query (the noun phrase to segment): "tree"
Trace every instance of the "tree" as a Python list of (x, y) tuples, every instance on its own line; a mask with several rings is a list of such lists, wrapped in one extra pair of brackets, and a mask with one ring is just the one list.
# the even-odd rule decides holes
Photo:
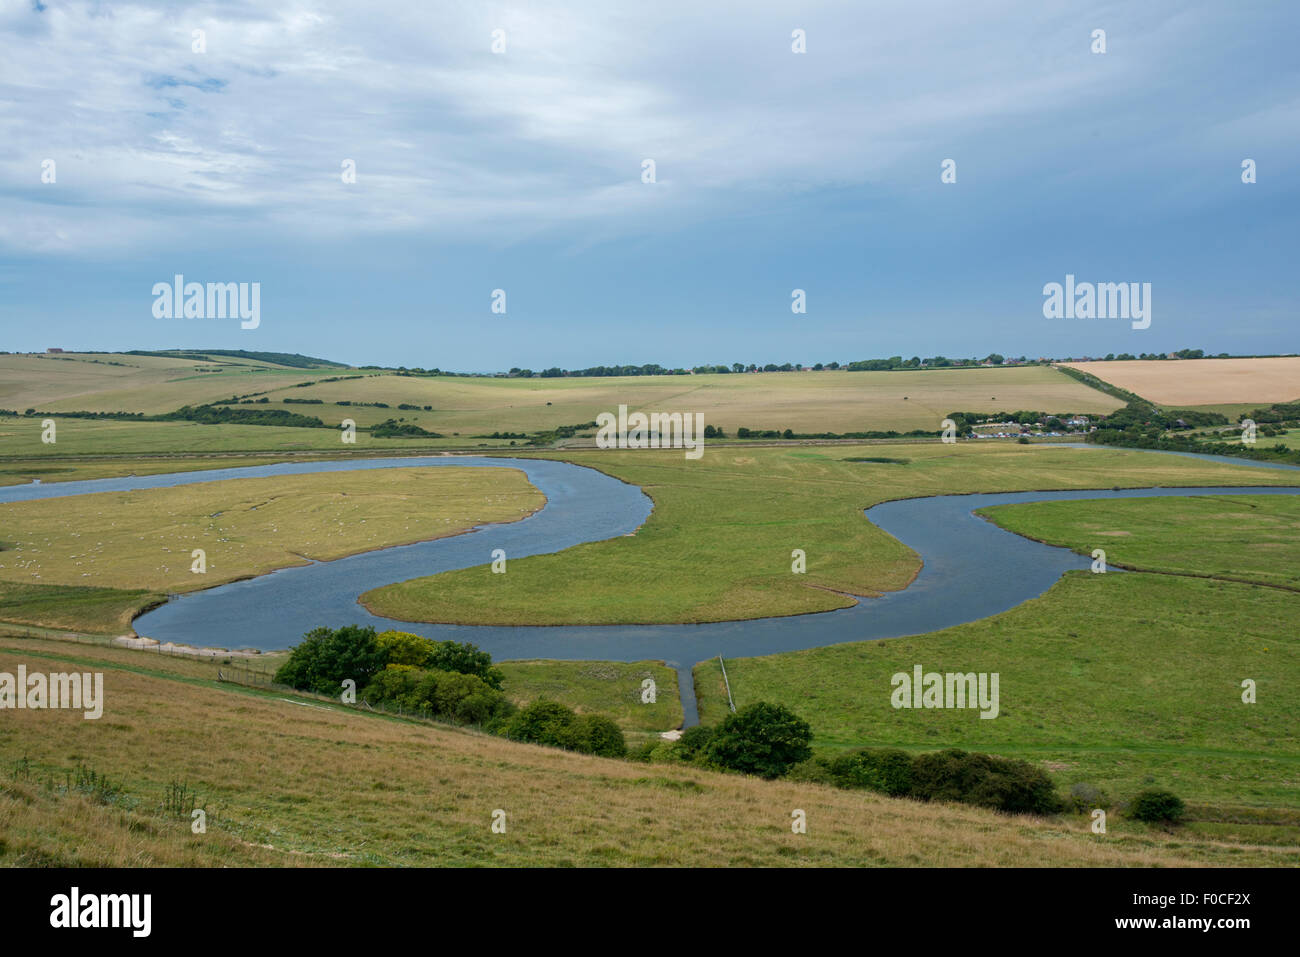
[(722, 767), (767, 778), (781, 777), (794, 765), (809, 758), (812, 753), (810, 745), (812, 735), (810, 726), (783, 705), (759, 702), (727, 716), (715, 732), (707, 747), (708, 758)]
[(390, 665), (405, 665), (421, 668), (427, 667), (435, 645), (432, 640), (415, 634), (393, 630), (389, 630), (377, 635), (377, 643), (386, 655), (386, 663)]
[(385, 666), (385, 655), (377, 642), (374, 628), (350, 625), (334, 630), (322, 626), (305, 634), (303, 641), (293, 648), (288, 659), (277, 671), (273, 681), (299, 689), (332, 695), (339, 693), (344, 680), (353, 679), (359, 688)]
[(445, 671), (477, 676), (493, 689), (500, 690), (505, 676), (499, 669), (492, 667), (492, 660), (490, 654), (480, 650), (473, 644), (450, 641), (432, 642), (433, 649), (424, 667)]

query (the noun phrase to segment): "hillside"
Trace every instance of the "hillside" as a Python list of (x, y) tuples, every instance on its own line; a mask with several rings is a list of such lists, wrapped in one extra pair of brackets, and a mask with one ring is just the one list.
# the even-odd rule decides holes
[[(929, 805), (807, 784), (774, 782), (689, 768), (604, 759), (506, 741), (465, 730), (369, 715), (277, 692), (268, 693), (182, 675), (182, 663), (135, 653), (0, 638), (0, 671), (28, 668), (100, 670), (105, 673), (105, 715), (96, 722), (68, 712), (14, 711), (0, 728), (0, 862), (12, 865), (432, 865), (933, 866), (937, 865), (1162, 866), (1197, 863), (1300, 864), (1294, 850), (1246, 849), (1223, 842), (1194, 842), (1140, 825), (1114, 824), (1105, 838), (1090, 834), (1087, 818), (1023, 819), (959, 806)], [(165, 806), (169, 788), (184, 786), (208, 812), (208, 833), (191, 835), (187, 803), (169, 813)], [(793, 834), (789, 823), (795, 809), (807, 812), (807, 834)], [(492, 833), (495, 811), (505, 812), (506, 834)], [(90, 770), (107, 776), (107, 787), (90, 783)]]

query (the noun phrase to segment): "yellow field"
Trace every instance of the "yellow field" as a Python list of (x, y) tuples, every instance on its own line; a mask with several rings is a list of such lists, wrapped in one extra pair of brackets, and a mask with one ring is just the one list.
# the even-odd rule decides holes
[(1062, 363), (1127, 390), (1159, 405), (1178, 407), (1251, 403), (1262, 405), (1300, 400), (1300, 357), (1272, 357), (1267, 358), (1125, 361), (1074, 363)]
[[(402, 468), (357, 472), (241, 479), (169, 488), (0, 504), (0, 580), (32, 584), (94, 586), (180, 593), (315, 560), (329, 560), (372, 549), (454, 535), (482, 523), (516, 521), (544, 505), (544, 498), (518, 470), (443, 467), (435, 469)], [(193, 574), (191, 552), (198, 547), (206, 552), (207, 573)]]
[[(67, 658), (33, 650), (36, 643), (0, 639), (0, 670), (104, 671), (105, 707), (98, 722), (69, 711), (11, 711), (0, 727), (0, 863), (22, 866), (278, 865), (735, 866), (1172, 866), (1195, 863), (1296, 865), (1295, 850), (1195, 839), (1117, 820), (1098, 838), (1082, 815), (1045, 819), (1006, 816), (970, 807), (931, 805), (795, 782), (773, 782), (679, 766), (637, 764), (515, 743), (468, 731), (382, 718), (290, 696), (190, 680), (150, 671), (147, 655), (133, 668), (98, 659), (94, 648), (72, 647)], [(53, 789), (80, 763), (122, 785), (128, 801), (106, 805)], [(188, 816), (167, 817), (162, 811), (164, 792), (176, 782), (193, 789), (209, 814), (207, 834), (191, 834)], [(792, 809), (806, 811), (807, 834), (793, 834), (790, 824)], [(505, 813), (506, 833), (493, 833), (491, 823), (497, 809)]]
[[(1036, 410), (1095, 414), (1112, 411), (1123, 404), (1045, 366), (908, 372), (825, 372), (558, 379), (424, 378), (387, 376), (324, 384), (273, 394), (272, 404), (282, 396), (324, 399), (325, 406), (284, 406), (327, 419), (350, 414), (361, 426), (401, 415), (433, 431), (466, 435), (502, 430), (532, 431), (593, 421), (599, 413), (626, 404), (630, 410), (702, 412), (706, 423), (724, 428), (731, 437), (739, 427), (802, 432), (939, 429), (941, 419), (952, 411)], [(340, 400), (390, 403), (390, 409), (330, 406)], [(398, 411), (398, 402), (420, 406), (420, 411)]]

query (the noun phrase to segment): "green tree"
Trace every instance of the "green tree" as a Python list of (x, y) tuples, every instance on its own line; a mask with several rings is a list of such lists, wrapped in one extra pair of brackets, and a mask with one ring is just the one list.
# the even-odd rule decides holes
[(353, 679), (358, 687), (364, 686), (385, 664), (385, 657), (377, 642), (374, 628), (349, 625), (336, 630), (320, 627), (308, 632), (300, 643), (293, 648), (288, 659), (277, 671), (273, 681), (299, 689), (332, 695), (340, 693), (344, 679)]
[(781, 777), (793, 765), (808, 759), (812, 754), (810, 745), (812, 734), (810, 726), (783, 705), (758, 702), (727, 716), (717, 729), (707, 746), (708, 759), (722, 767), (767, 778)]

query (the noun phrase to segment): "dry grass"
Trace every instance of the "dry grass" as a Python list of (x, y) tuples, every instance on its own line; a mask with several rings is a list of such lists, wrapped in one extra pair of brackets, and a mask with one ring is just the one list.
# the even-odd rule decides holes
[[(927, 805), (804, 784), (762, 781), (682, 767), (632, 764), (514, 743), (468, 731), (411, 724), (288, 698), (111, 669), (105, 674), (106, 710), (97, 723), (68, 712), (12, 711), (0, 725), (0, 815), (9, 848), (19, 839), (25, 860), (104, 865), (225, 863), (237, 851), (248, 864), (548, 865), (825, 866), (918, 865), (1170, 866), (1189, 863), (1297, 864), (1298, 854), (1173, 836), (1144, 828), (1092, 836), (1084, 819), (1011, 818), (969, 808)], [(13, 783), (9, 770), (24, 755), (34, 765), (34, 780), (63, 773), (78, 761), (120, 782), (137, 806), (125, 819), (113, 810), (82, 815), (38, 798), (30, 782)], [(166, 786), (185, 781), (209, 808), (209, 834), (199, 839), (173, 827), (149, 829)], [(0, 670), (67, 667), (7, 651), (0, 652)], [(808, 834), (791, 833), (791, 812), (806, 811)], [(490, 830), (494, 810), (506, 812), (506, 834)]]
[(1265, 358), (1091, 362), (1064, 364), (1088, 373), (1163, 406), (1178, 407), (1247, 403), (1266, 405), (1276, 402), (1291, 402), (1300, 398), (1300, 357), (1271, 357)]

